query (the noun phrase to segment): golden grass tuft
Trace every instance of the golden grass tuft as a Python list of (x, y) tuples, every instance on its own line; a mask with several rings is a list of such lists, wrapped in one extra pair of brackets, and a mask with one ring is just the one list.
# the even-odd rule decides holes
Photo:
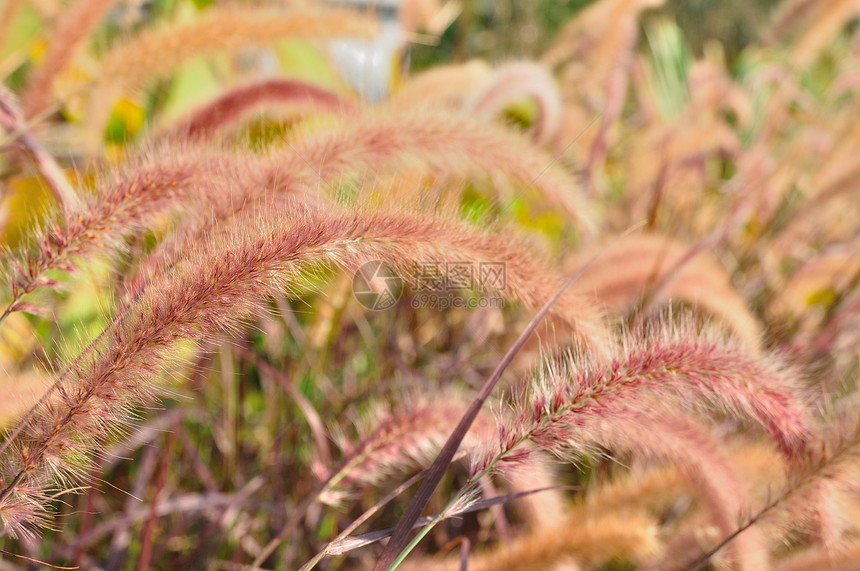
[[(549, 569), (570, 559), (576, 562), (592, 567), (608, 563), (617, 558), (638, 561), (653, 557), (661, 551), (657, 520), (642, 513), (633, 511), (622, 513), (589, 514), (585, 517), (568, 519), (561, 525), (543, 528), (515, 539), (492, 550), (469, 557), (468, 566), (469, 570), (484, 571), (503, 569), (513, 571), (526, 571), (536, 569)], [(460, 561), (452, 559), (445, 561), (429, 559), (417, 560), (411, 565), (407, 562), (403, 569), (451, 570), (460, 569)]]

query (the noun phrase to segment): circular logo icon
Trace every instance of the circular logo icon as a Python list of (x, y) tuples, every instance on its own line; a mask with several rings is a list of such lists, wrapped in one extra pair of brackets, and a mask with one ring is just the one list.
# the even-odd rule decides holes
[(403, 291), (403, 281), (389, 265), (384, 262), (376, 260), (365, 263), (355, 272), (352, 284), (353, 294), (357, 301), (364, 307), (371, 310), (385, 310), (395, 305), (402, 295)]

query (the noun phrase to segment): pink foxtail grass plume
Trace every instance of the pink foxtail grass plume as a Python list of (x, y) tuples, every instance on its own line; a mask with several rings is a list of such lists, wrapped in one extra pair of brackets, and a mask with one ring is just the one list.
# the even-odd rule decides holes
[[(609, 312), (616, 313), (632, 310), (645, 296), (654, 295), (647, 300), (653, 306), (673, 300), (683, 301), (720, 319), (750, 351), (759, 351), (761, 347), (762, 327), (752, 314), (745, 301), (733, 287), (729, 275), (717, 261), (705, 253), (701, 253), (678, 268), (678, 263), (684, 259), (690, 247), (666, 236), (654, 235), (638, 235), (621, 239), (618, 244), (596, 260), (573, 287), (581, 295), (594, 296), (597, 301), (604, 304)], [(570, 258), (570, 267), (577, 267), (594, 254), (586, 249)]]
[(376, 26), (373, 19), (356, 13), (333, 10), (292, 11), (248, 7), (232, 9), (211, 9), (202, 13), (200, 17), (188, 22), (181, 22), (146, 30), (107, 53), (99, 63), (99, 78), (110, 83), (119, 83), (125, 86), (139, 86), (154, 77), (163, 77), (179, 64), (198, 54), (243, 49), (253, 46), (262, 46), (277, 40), (291, 37), (317, 39), (340, 37), (371, 37), (375, 32)]
[[(656, 415), (651, 411), (645, 412), (630, 410), (607, 422), (598, 423), (590, 430), (585, 426), (578, 428), (576, 434), (611, 448), (631, 451), (635, 454), (678, 466), (690, 482), (696, 497), (710, 513), (710, 517), (724, 535), (732, 534), (743, 511), (752, 505), (752, 499), (723, 446), (704, 426), (690, 419), (670, 414)], [(738, 537), (730, 552), (734, 569), (754, 571), (769, 568), (767, 547), (758, 529), (748, 529)], [(661, 406), (655, 403), (654, 410)]]
[[(378, 408), (356, 423), (360, 441), (353, 445), (350, 437), (341, 428), (334, 434), (344, 452), (351, 460), (335, 475), (329, 477), (326, 494), (334, 499), (340, 498), (339, 489), (378, 484), (381, 480), (416, 466), (428, 467), (448, 437), (448, 427), (456, 423), (465, 411), (468, 403), (462, 394), (453, 390), (426, 397), (410, 397), (387, 412)], [(530, 495), (518, 501), (516, 505), (533, 526), (535, 522), (558, 523), (563, 519), (560, 494), (553, 490), (547, 490), (538, 494)], [(507, 476), (513, 492), (525, 492), (537, 488), (550, 488), (555, 484), (549, 470), (541, 463), (522, 470), (511, 471)], [(496, 425), (492, 415), (486, 413), (478, 416), (459, 448), (464, 453), (492, 437)]]
[[(704, 426), (666, 410), (661, 401), (663, 396), (640, 395), (635, 408), (603, 403), (599, 418), (584, 414), (587, 400), (580, 401), (580, 408), (574, 407), (569, 421), (558, 420), (559, 425), (548, 427), (546, 432), (536, 431), (529, 436), (539, 447), (566, 456), (587, 452), (595, 445), (624, 451), (676, 465), (686, 474), (696, 495), (707, 508), (724, 536), (734, 531), (742, 510), (752, 505), (740, 478), (722, 447)], [(753, 570), (767, 568), (767, 549), (757, 529), (747, 529), (738, 539), (731, 552), (734, 563), (733, 568)], [(525, 406), (537, 411), (539, 406), (554, 396), (542, 398)], [(505, 424), (500, 424), (500, 438), (511, 437)], [(522, 425), (526, 416), (522, 415), (508, 425)], [(514, 455), (516, 463), (526, 462), (525, 458)], [(668, 408), (683, 406), (679, 403), (671, 403)], [(547, 409), (553, 405), (543, 404)], [(565, 452), (565, 446), (571, 447)]]
[(589, 207), (579, 195), (578, 183), (560, 169), (552, 168), (553, 158), (535, 149), (520, 136), (496, 127), (455, 115), (417, 114), (396, 117), (388, 112), (340, 121), (332, 130), (296, 138), (288, 147), (272, 151), (258, 163), (248, 181), (235, 185), (226, 200), (217, 200), (215, 208), (197, 225), (187, 225), (181, 232), (181, 236), (170, 240), (145, 262), (129, 293), (133, 294), (153, 273), (169, 266), (169, 260), (178, 255), (184, 246), (202, 238), (204, 234), (248, 206), (272, 196), (302, 188), (330, 191), (329, 182), (345, 174), (367, 170), (389, 170), (396, 164), (418, 164), (429, 170), (448, 172), (504, 173), (535, 187), (576, 221), (580, 232), (587, 235), (593, 231), (594, 225)]
[[(856, 465), (860, 447), (860, 423), (856, 418), (856, 406), (851, 406), (838, 414), (825, 425), (805, 454), (796, 457), (784, 488), (777, 492), (769, 494), (767, 503), (759, 510), (745, 519), (732, 534), (725, 536), (721, 542), (691, 563), (687, 568), (699, 568), (707, 563), (723, 549), (736, 541), (737, 537), (753, 526), (788, 515), (789, 527), (796, 529), (812, 520), (817, 523), (823, 540), (827, 541), (831, 525), (836, 524), (845, 506), (845, 502), (832, 502), (830, 497), (839, 486), (847, 489), (851, 495), (856, 494)], [(856, 399), (850, 398), (847, 404), (856, 405)]]
[[(591, 526), (607, 514), (615, 516), (630, 516), (634, 522), (645, 520), (651, 522), (650, 516), (665, 513), (678, 503), (680, 497), (700, 492), (686, 468), (664, 464), (614, 477), (609, 481), (604, 481), (587, 490), (584, 495), (561, 503), (563, 518), (553, 524), (532, 528), (510, 544), (500, 544), (496, 548), (470, 555), (469, 568), (487, 568), (490, 562), (498, 563), (503, 560), (507, 563), (516, 560), (524, 568), (553, 568), (552, 563), (572, 563), (567, 557), (579, 562), (598, 563), (589, 557), (591, 546), (581, 544), (577, 538), (578, 533), (588, 536)], [(648, 568), (650, 562), (663, 560), (677, 563), (677, 555), (669, 550), (660, 534), (654, 536), (655, 543), (650, 546), (631, 544), (617, 545), (617, 556), (639, 561)], [(402, 569), (458, 569), (456, 558), (450, 557), (445, 559), (416, 557), (405, 562)], [(560, 534), (573, 542), (565, 549), (546, 550), (538, 547), (553, 544), (550, 538)], [(686, 520), (680, 527), (688, 528)], [(541, 487), (540, 482), (531, 487)], [(774, 459), (769, 456), (769, 465)], [(515, 475), (520, 469), (511, 471)]]
[(588, 236), (596, 229), (591, 210), (574, 178), (555, 166), (553, 157), (536, 149), (523, 137), (500, 128), (456, 114), (421, 112), (395, 115), (389, 111), (352, 120), (328, 133), (306, 136), (291, 145), (294, 163), (311, 165), (325, 181), (335, 172), (355, 171), (363, 169), (375, 170), (390, 162), (418, 163), (446, 173), (475, 172), (504, 174), (538, 190), (548, 201), (561, 210), (576, 224), (579, 231)]
[(666, 210), (675, 214), (693, 211), (701, 196), (701, 177), (697, 165), (707, 158), (738, 156), (741, 146), (737, 134), (720, 119), (700, 112), (691, 105), (683, 115), (670, 124), (656, 126), (637, 134), (631, 146), (629, 163), (630, 195), (634, 202), (634, 212), (638, 213), (641, 207), (653, 228), (659, 213)]
[(804, 459), (804, 463), (790, 475), (786, 489), (791, 491), (791, 496), (778, 509), (785, 513), (794, 528), (812, 528), (817, 538), (826, 548), (836, 550), (846, 544), (846, 539), (859, 531), (857, 520), (858, 504), (856, 483), (860, 473), (857, 462), (860, 451), (860, 424), (856, 417), (857, 397), (855, 393), (836, 404), (836, 409), (826, 415), (817, 448)]
[[(330, 486), (375, 484), (389, 476), (415, 466), (425, 467), (432, 462), (448, 435), (448, 427), (457, 422), (467, 407), (467, 401), (462, 395), (449, 391), (428, 397), (407, 399), (389, 411), (375, 410), (356, 424), (361, 442), (357, 445), (351, 443), (352, 438), (340, 430), (337, 438), (346, 455), (352, 455), (356, 448), (362, 451), (343, 469), (340, 476), (330, 482)], [(479, 417), (460, 447), (467, 450), (490, 437), (496, 427), (491, 415)]]
[(33, 251), (18, 256), (7, 252), (3, 265), (11, 291), (11, 300), (0, 317), (0, 321), (14, 311), (35, 311), (40, 308), (24, 298), (39, 289), (59, 285), (48, 275), (51, 270), (71, 272), (76, 268), (75, 258), (84, 259), (100, 252), (112, 255), (122, 247), (124, 239), (140, 231), (152, 229), (155, 221), (174, 208), (186, 205), (191, 198), (202, 198), (214, 189), (212, 181), (219, 175), (231, 181), (236, 173), (246, 172), (240, 160), (221, 155), (172, 147), (160, 152), (144, 153), (143, 158), (133, 161), (117, 174), (101, 179), (93, 193), (82, 197), (83, 205), (74, 212), (65, 213), (57, 220), (44, 225), (35, 236)]
[(52, 102), (54, 79), (64, 71), (74, 59), (78, 51), (110, 9), (117, 4), (117, 0), (77, 0), (57, 16), (57, 25), (52, 31), (47, 50), (41, 65), (37, 68), (30, 78), (23, 96), (25, 117), (33, 118), (48, 109)]
[[(371, 18), (350, 12), (335, 10), (286, 11), (269, 8), (255, 8), (243, 7), (230, 9), (208, 9), (192, 21), (175, 23), (146, 30), (109, 51), (97, 64), (97, 73), (90, 88), (88, 119), (98, 126), (104, 126), (114, 95), (145, 87), (148, 81), (164, 77), (178, 66), (194, 56), (222, 52), (230, 52), (269, 44), (279, 39), (292, 38), (306, 38), (312, 40), (341, 37), (371, 37), (376, 31), (375, 21)], [(65, 90), (74, 85), (73, 80), (65, 79)]]
[[(649, 462), (643, 466), (638, 461), (633, 469), (606, 481), (600, 481), (573, 504), (573, 509), (580, 511), (606, 512), (645, 508), (656, 513), (664, 512), (677, 502), (680, 495), (695, 495), (701, 491), (689, 474), (689, 466)], [(764, 442), (744, 442), (742, 438), (736, 443), (734, 438), (724, 453), (731, 457), (731, 467), (751, 490), (761, 490), (784, 477), (785, 467), (782, 457)]]
[(664, 0), (609, 0), (590, 5), (579, 16), (564, 27), (554, 42), (541, 58), (542, 63), (552, 69), (558, 69), (565, 66), (576, 67), (576, 74), (584, 73), (586, 77), (593, 81), (592, 85), (607, 96), (613, 82), (623, 81), (617, 71), (626, 67), (626, 63), (632, 59), (630, 51), (638, 34), (637, 27), (639, 14), (644, 10), (662, 5)]
[(483, 88), (473, 95), (470, 101), (466, 102), (465, 109), (468, 114), (472, 112), (492, 117), (497, 115), (511, 104), (526, 98), (531, 98), (537, 103), (538, 117), (532, 129), (534, 142), (541, 145), (547, 144), (554, 140), (559, 131), (563, 105), (556, 81), (546, 69), (536, 64), (528, 62), (514, 62), (503, 65), (496, 69), (492, 77)]
[(461, 109), (468, 97), (469, 93), (476, 91), (492, 77), (492, 68), (483, 60), (472, 60), (466, 63), (435, 67), (406, 79), (393, 94), (391, 103), (395, 108), (412, 109), (416, 107), (445, 108), (451, 110)]
[(637, 414), (649, 415), (655, 406), (662, 414), (698, 408), (710, 412), (723, 411), (754, 421), (763, 428), (786, 457), (793, 458), (803, 454), (811, 438), (813, 429), (811, 416), (790, 372), (781, 365), (750, 356), (724, 343), (683, 332), (662, 328), (627, 337), (626, 349), (610, 360), (593, 360), (586, 356), (553, 362), (529, 387), (511, 415), (500, 420), (497, 437), (474, 455), (469, 482), (448, 505), (452, 505), (488, 473), (510, 466), (527, 463), (532, 451), (523, 445), (531, 441), (540, 448), (565, 458), (588, 452), (596, 444), (613, 444), (593, 441), (594, 429), (614, 423), (628, 421)]
[(617, 45), (608, 39), (607, 28), (622, 25), (621, 19), (635, 18), (641, 10), (658, 6), (663, 2), (660, 0), (612, 0), (589, 6), (576, 18), (567, 23), (541, 58), (542, 62), (550, 67), (555, 68), (571, 61), (575, 62), (584, 59), (589, 53), (606, 51)]
[(177, 126), (171, 129), (171, 136), (177, 139), (206, 137), (220, 129), (235, 123), (262, 107), (311, 105), (314, 109), (328, 110), (339, 114), (354, 115), (359, 111), (357, 105), (333, 92), (303, 81), (287, 79), (267, 79), (232, 89), (196, 111)]
[(215, 207), (200, 224), (187, 226), (146, 261), (128, 294), (132, 295), (153, 273), (169, 266), (170, 260), (180, 254), (182, 247), (199, 239), (207, 232), (248, 206), (273, 195), (303, 187), (328, 190), (328, 181), (347, 173), (369, 169), (384, 169), (393, 163), (420, 164), (432, 170), (455, 171), (503, 172), (536, 187), (573, 217), (583, 234), (589, 234), (594, 226), (589, 208), (579, 196), (576, 182), (559, 169), (551, 169), (553, 158), (528, 146), (522, 137), (492, 126), (454, 116), (420, 114), (396, 118), (386, 113), (378, 117), (370, 116), (343, 122), (331, 131), (298, 138), (285, 149), (271, 152), (258, 165), (250, 180), (234, 186), (227, 200), (216, 200)]
[(629, 70), (639, 31), (638, 17), (643, 10), (661, 5), (664, 0), (605, 0), (591, 5), (559, 33), (559, 37), (542, 58), (542, 63), (552, 70), (560, 70), (563, 94), (574, 93), (579, 105), (585, 107), (590, 114), (600, 113), (600, 127), (584, 168), (584, 179), (590, 193), (595, 191), (596, 171), (601, 170), (611, 144), (610, 138), (613, 126), (621, 114), (627, 93)]
[(515, 410), (521, 411), (513, 418), (499, 424), (499, 445), (476, 457), (473, 472), (479, 472), (495, 465), (523, 461), (526, 456), (518, 447), (524, 441), (533, 441), (550, 451), (565, 457), (588, 450), (589, 438), (578, 439), (581, 430), (618, 419), (628, 419), (633, 411), (650, 412), (655, 406), (664, 411), (703, 410), (713, 412), (722, 411), (757, 424), (769, 435), (776, 446), (787, 458), (794, 458), (804, 451), (813, 437), (814, 423), (795, 374), (778, 362), (752, 356), (715, 337), (662, 327), (643, 334), (627, 334), (625, 348), (608, 362), (593, 361), (588, 355), (552, 363), (538, 377)]
[[(232, 233), (200, 247), (191, 257), (168, 273), (155, 279), (131, 305), (120, 312), (91, 347), (75, 360), (29, 417), (13, 431), (13, 442), (4, 442), (0, 497), (0, 516), (11, 533), (24, 533), (46, 516), (44, 508), (37, 506), (53, 477), (81, 477), (90, 455), (102, 438), (121, 427), (131, 408), (151, 400), (155, 379), (163, 369), (171, 367), (177, 343), (188, 340), (199, 343), (237, 329), (245, 320), (266, 310), (267, 295), (295, 289), (308, 281), (313, 268), (333, 264), (352, 270), (368, 260), (382, 260), (402, 269), (415, 261), (474, 260), (505, 260), (509, 295), (534, 308), (555, 293), (557, 282), (529, 260), (527, 255), (500, 237), (481, 235), (460, 225), (401, 214), (296, 215), (280, 214), (256, 221), (257, 233), (249, 236), (245, 219), (237, 223)], [(605, 351), (607, 340), (603, 322), (574, 296), (565, 296), (555, 307), (557, 314), (573, 326), (580, 338), (594, 350)]]
[[(304, 186), (309, 175), (306, 165), (291, 165), (291, 156), (281, 163), (274, 161), (261, 161), (248, 155), (240, 164), (242, 169), (233, 176), (229, 168), (218, 171), (220, 176), (213, 179), (210, 172), (199, 171), (198, 176), (209, 185), (210, 192), (202, 202), (187, 203), (185, 222), (158, 243), (154, 250), (146, 255), (123, 286), (122, 299), (127, 302), (137, 297), (157, 274), (169, 272), (178, 261), (188, 256), (198, 245), (228, 232), (240, 216), (250, 225), (267, 210), (283, 208), (312, 210), (317, 211), (327, 205), (333, 206), (334, 202), (314, 194)], [(224, 154), (224, 165), (231, 165), (235, 159), (230, 155)]]

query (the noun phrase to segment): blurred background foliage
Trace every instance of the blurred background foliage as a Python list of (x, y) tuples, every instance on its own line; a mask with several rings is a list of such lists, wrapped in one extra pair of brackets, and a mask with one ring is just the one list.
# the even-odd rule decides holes
[[(463, 0), (460, 16), (438, 40), (438, 44), (413, 44), (410, 50), (410, 67), (416, 71), (443, 63), (479, 58), (496, 61), (514, 58), (534, 58), (549, 46), (562, 26), (595, 0)], [(643, 20), (644, 27), (650, 19), (665, 17), (677, 22), (694, 53), (700, 56), (708, 40), (720, 42), (731, 62), (755, 38), (780, 0), (670, 0), (660, 8), (649, 12)], [(27, 47), (28, 41), (38, 35), (45, 17), (30, 4), (23, 3), (6, 26), (5, 40), (0, 45), (0, 59), (7, 69), (0, 69), (0, 77), (6, 77), (6, 85), (14, 90), (28, 73), (27, 56), (31, 55), (38, 60), (39, 51), (44, 49), (45, 41), (41, 40)], [(117, 36), (132, 30), (146, 19), (159, 17), (181, 8), (182, 0), (154, 0), (146, 2), (129, 2), (118, 6), (97, 33), (95, 44), (107, 45)], [(188, 3), (201, 9), (211, 4), (213, 0), (192, 0)]]
[[(412, 74), (441, 64), (480, 59), (492, 64), (514, 59), (536, 59), (552, 43), (561, 28), (595, 0), (462, 0), (457, 18), (438, 37), (426, 36), (410, 44), (404, 63)], [(682, 82), (674, 87), (683, 89), (685, 67), (692, 57), (701, 57), (709, 45), (721, 53), (730, 69), (736, 70), (739, 55), (764, 27), (779, 0), (729, 1), (707, 0), (671, 0), (659, 8), (647, 11), (640, 20), (639, 51), (650, 50), (655, 58), (656, 73), (665, 80)], [(200, 57), (186, 63), (157, 89), (150, 89), (143, 101), (119, 100), (103, 134), (105, 143), (121, 146), (125, 141), (133, 140), (154, 115), (170, 120), (210, 99), (217, 93), (224, 77), (230, 77), (234, 63), (209, 57)], [(0, 77), (14, 92), (22, 88), (34, 65), (40, 63), (49, 40), (43, 33), (62, 6), (61, 2), (45, 0), (41, 2), (20, 2), (8, 20), (0, 25)], [(208, 6), (213, 0), (152, 0), (119, 3), (98, 28), (91, 42), (94, 58), (120, 38), (169, 15), (183, 17)], [(275, 54), (250, 53), (251, 65), (278, 70), (298, 79), (310, 79), (317, 85), (343, 92), (349, 91), (325, 54), (306, 42), (285, 40), (276, 43)], [(678, 109), (678, 89), (666, 91), (671, 86), (664, 83), (661, 87), (663, 110)], [(74, 106), (67, 105), (61, 111), (65, 120), (74, 123), (80, 119)], [(512, 120), (517, 121), (517, 109), (511, 109)], [(675, 73), (669, 75), (667, 66), (674, 67)], [(85, 65), (77, 73), (86, 73)], [(61, 140), (55, 147), (64, 148)]]
[[(562, 26), (595, 0), (463, 0), (463, 12), (458, 20), (440, 39), (438, 46), (416, 44), (411, 49), (413, 69), (421, 69), (446, 62), (480, 58), (495, 61), (513, 58), (534, 58), (549, 46)], [(780, 0), (671, 0), (658, 9), (650, 11), (643, 20), (644, 27), (652, 19), (667, 18), (676, 22), (684, 32), (684, 37), (696, 55), (701, 55), (707, 42), (719, 42), (732, 62), (747, 45), (756, 39), (761, 29)]]

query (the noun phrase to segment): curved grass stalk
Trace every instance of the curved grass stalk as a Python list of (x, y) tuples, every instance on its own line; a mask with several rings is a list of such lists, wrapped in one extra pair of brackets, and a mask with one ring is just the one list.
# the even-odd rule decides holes
[(329, 110), (341, 114), (354, 115), (358, 113), (358, 107), (350, 101), (333, 92), (303, 81), (286, 79), (267, 79), (232, 89), (196, 111), (170, 131), (169, 137), (180, 140), (187, 139), (200, 139), (211, 135), (219, 129), (237, 122), (260, 106), (310, 105), (316, 108)]
[(542, 145), (547, 144), (554, 140), (559, 131), (563, 107), (561, 96), (554, 78), (544, 67), (528, 62), (514, 62), (499, 67), (484, 87), (475, 94), (465, 105), (465, 110), (492, 117), (504, 110), (509, 105), (525, 98), (531, 98), (537, 103), (538, 117), (532, 130), (535, 143)]

